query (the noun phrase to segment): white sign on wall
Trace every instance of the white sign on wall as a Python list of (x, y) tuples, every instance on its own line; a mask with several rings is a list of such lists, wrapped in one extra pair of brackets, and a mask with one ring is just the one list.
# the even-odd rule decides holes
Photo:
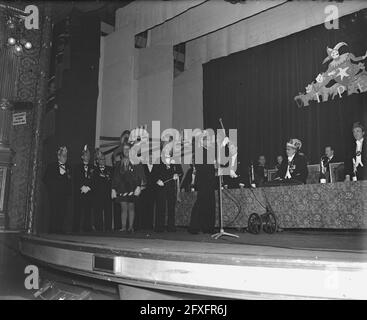
[(13, 115), (13, 119), (12, 123), (14, 126), (19, 125), (26, 124), (26, 112), (20, 112), (18, 113), (14, 113)]

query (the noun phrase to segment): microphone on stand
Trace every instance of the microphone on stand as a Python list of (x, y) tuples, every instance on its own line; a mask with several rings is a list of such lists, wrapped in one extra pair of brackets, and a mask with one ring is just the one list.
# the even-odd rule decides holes
[[(219, 201), (219, 217), (220, 229), (218, 233), (212, 235), (211, 237), (215, 239), (217, 239), (223, 236), (227, 236), (236, 238), (240, 237), (237, 235), (231, 234), (224, 231), (223, 222), (223, 193), (222, 189), (223, 181), (223, 175), (219, 174), (219, 170), (218, 169), (219, 189), (218, 191), (219, 195), (218, 199)], [(219, 118), (219, 121), (222, 128), (225, 133), (225, 129), (221, 118)]]

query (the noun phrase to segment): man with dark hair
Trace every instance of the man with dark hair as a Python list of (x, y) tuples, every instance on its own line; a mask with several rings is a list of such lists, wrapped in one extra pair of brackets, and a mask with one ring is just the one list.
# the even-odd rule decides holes
[(155, 164), (155, 159), (150, 155), (147, 162), (143, 164), (143, 167), (146, 179), (146, 185), (142, 188), (142, 192), (139, 200), (136, 204), (138, 208), (137, 211), (138, 224), (137, 228), (148, 231), (153, 229), (154, 217), (154, 213), (156, 208), (157, 200), (156, 202), (157, 195), (157, 191), (158, 187), (156, 183), (158, 179), (157, 179), (159, 164)]
[(196, 181), (197, 197), (191, 212), (190, 224), (188, 230), (191, 234), (198, 234), (199, 232), (208, 233), (214, 233), (215, 227), (215, 190), (217, 183), (215, 164), (210, 161), (210, 148), (215, 148), (207, 136), (201, 140), (201, 145), (203, 148), (203, 163), (195, 163), (196, 173)]
[(283, 157), (282, 155), (278, 155), (276, 158), (275, 170), (276, 168), (277, 172), (280, 168), (281, 164), (283, 161)]
[(94, 191), (93, 200), (93, 208), (94, 226), (97, 231), (112, 231), (112, 201), (111, 197), (112, 177), (113, 173), (112, 168), (106, 165), (106, 160), (104, 155), (98, 147), (95, 151), (95, 173), (93, 176), (93, 187)]
[(58, 161), (48, 165), (43, 180), (48, 190), (50, 209), (49, 232), (54, 233), (60, 233), (64, 231), (64, 224), (67, 214), (68, 204), (72, 191), (72, 177), (71, 168), (67, 161), (67, 148), (63, 145), (57, 152)]
[(365, 129), (363, 125), (359, 122), (355, 122), (352, 127), (353, 136), (355, 141), (352, 144), (350, 150), (348, 150), (347, 158), (345, 164), (345, 170), (346, 174), (345, 179), (346, 181), (354, 180), (367, 180), (367, 148), (365, 136)]
[(268, 169), (266, 165), (266, 158), (264, 155), (260, 155), (258, 159), (258, 163), (255, 167), (254, 169), (255, 183), (257, 187), (260, 187), (264, 185), (268, 178), (267, 173), (268, 175)]
[(321, 168), (320, 169), (320, 179), (325, 178), (327, 182), (330, 182), (330, 169), (329, 164), (339, 162), (337, 159), (337, 158), (334, 153), (334, 150), (332, 146), (329, 145), (325, 147), (325, 151), (324, 155), (322, 155), (320, 163)]
[(154, 178), (156, 181), (156, 192), (157, 198), (155, 226), (154, 230), (157, 232), (163, 232), (165, 228), (165, 221), (167, 215), (167, 231), (172, 232), (176, 232), (175, 221), (175, 210), (177, 195), (180, 189), (180, 179), (183, 174), (183, 170), (181, 164), (176, 164), (173, 158), (173, 148), (168, 146), (170, 141), (163, 147), (164, 156), (161, 163), (157, 165), (157, 169)]
[(93, 183), (94, 167), (92, 163), (90, 163), (90, 152), (87, 147), (87, 144), (82, 151), (81, 159), (81, 163), (77, 164), (74, 169), (74, 193), (75, 200), (74, 223), (74, 231), (79, 232), (83, 231), (88, 232), (92, 231), (92, 221), (91, 221), (93, 197)]

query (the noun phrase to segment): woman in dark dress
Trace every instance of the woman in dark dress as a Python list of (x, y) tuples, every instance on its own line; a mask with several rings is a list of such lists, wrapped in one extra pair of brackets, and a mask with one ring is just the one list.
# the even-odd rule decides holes
[(140, 195), (142, 186), (144, 186), (146, 182), (143, 168), (141, 164), (133, 164), (130, 160), (129, 154), (130, 150), (130, 144), (124, 144), (122, 148), (122, 154), (121, 161), (117, 162), (114, 171), (112, 182), (112, 188), (111, 197), (121, 205), (121, 224), (122, 226), (121, 231), (126, 231), (127, 217), (129, 223), (128, 232), (134, 232), (133, 228), (135, 215), (135, 201)]

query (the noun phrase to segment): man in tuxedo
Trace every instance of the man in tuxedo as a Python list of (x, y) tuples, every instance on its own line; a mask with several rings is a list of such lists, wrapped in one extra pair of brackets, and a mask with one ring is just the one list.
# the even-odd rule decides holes
[(210, 148), (215, 148), (208, 139), (208, 137), (205, 137), (200, 141), (203, 148), (203, 159), (202, 163), (195, 162), (196, 174), (196, 179), (197, 198), (192, 209), (190, 221), (190, 225), (188, 231), (193, 234), (196, 234), (200, 232), (209, 233), (214, 233), (215, 223), (215, 191), (217, 184), (217, 180), (215, 166), (210, 160), (209, 157)]
[(156, 183), (158, 179), (159, 164), (155, 164), (151, 156), (150, 157), (148, 162), (143, 164), (144, 173), (146, 178), (146, 184), (143, 186), (142, 191), (140, 198), (137, 203), (139, 208), (138, 212), (139, 228), (146, 231), (153, 230), (154, 213), (155, 211), (156, 205), (157, 189), (158, 187)]
[(75, 201), (74, 222), (74, 231), (77, 232), (83, 231), (88, 232), (92, 231), (92, 224), (91, 220), (93, 197), (94, 190), (93, 189), (93, 184), (94, 166), (90, 162), (90, 152), (85, 144), (81, 157), (82, 162), (76, 165), (74, 169), (74, 196)]
[(65, 219), (66, 219), (69, 201), (72, 191), (72, 171), (70, 166), (67, 162), (67, 148), (63, 145), (57, 152), (58, 161), (47, 166), (43, 180), (47, 188), (50, 207), (49, 226), (49, 233), (62, 233)]
[(321, 176), (325, 176), (326, 181), (329, 182), (330, 182), (330, 169), (329, 164), (339, 162), (336, 157), (334, 153), (334, 148), (333, 150), (332, 146), (326, 146), (325, 149), (325, 153), (321, 158), (321, 169), (320, 167)]
[(266, 165), (266, 159), (264, 155), (260, 155), (258, 159), (258, 164), (254, 167), (254, 171), (255, 183), (257, 187), (262, 187), (268, 180), (268, 168)]
[(296, 139), (290, 139), (286, 145), (286, 150), (287, 158), (284, 159), (277, 174), (276, 180), (291, 184), (305, 184), (308, 176), (308, 171), (306, 159), (304, 155), (300, 154), (299, 150), (301, 149), (302, 144), (300, 140)]
[(112, 202), (111, 195), (112, 177), (113, 173), (111, 167), (106, 165), (106, 161), (105, 156), (98, 148), (95, 152), (95, 157), (96, 165), (94, 174), (92, 175), (93, 179), (92, 188), (94, 192), (93, 195), (93, 208), (94, 226), (97, 231), (112, 231)]
[(367, 180), (367, 144), (365, 136), (365, 128), (359, 121), (353, 124), (352, 130), (354, 138), (354, 142), (352, 143), (345, 162), (345, 169), (346, 175), (344, 180), (349, 181), (354, 177), (358, 180)]
[(164, 229), (166, 213), (168, 217), (167, 226), (167, 231), (172, 232), (176, 231), (175, 224), (175, 209), (177, 197), (177, 186), (179, 189), (179, 179), (182, 178), (183, 172), (182, 166), (180, 164), (176, 164), (172, 157), (173, 155), (171, 150), (171, 153), (165, 155), (163, 160), (161, 164), (157, 165), (156, 179), (157, 193), (157, 206), (155, 226), (155, 232), (163, 232), (165, 228)]
[(283, 162), (283, 157), (282, 155), (278, 155), (276, 158), (276, 163), (274, 169), (276, 169), (278, 171), (280, 167), (282, 162)]

